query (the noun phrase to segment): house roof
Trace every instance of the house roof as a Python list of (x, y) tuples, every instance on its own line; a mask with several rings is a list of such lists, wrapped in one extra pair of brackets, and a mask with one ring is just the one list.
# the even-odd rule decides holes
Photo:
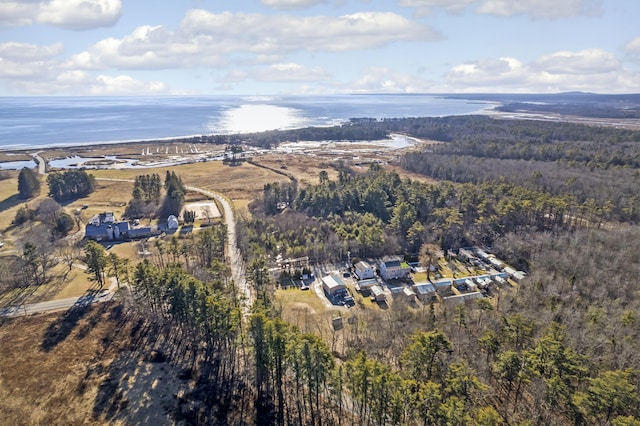
[(359, 270), (368, 269), (372, 267), (368, 262), (362, 261), (360, 261), (355, 264), (355, 268)]
[(328, 275), (324, 277), (323, 276), (322, 280), (325, 285), (330, 289), (346, 288), (346, 284), (340, 278), (340, 277), (333, 275)]
[(422, 294), (420, 295), (426, 294), (435, 293), (435, 288), (432, 284), (428, 283), (423, 284), (415, 285), (414, 286), (414, 291), (418, 294)]
[(99, 225), (88, 224), (85, 228), (85, 237), (95, 237), (108, 235), (108, 228), (118, 227), (120, 233), (129, 232), (129, 222), (119, 222), (114, 224), (102, 223)]
[(128, 234), (130, 238), (134, 238), (149, 235), (153, 232), (151, 227), (145, 227), (143, 228), (136, 228), (129, 230), (129, 234)]

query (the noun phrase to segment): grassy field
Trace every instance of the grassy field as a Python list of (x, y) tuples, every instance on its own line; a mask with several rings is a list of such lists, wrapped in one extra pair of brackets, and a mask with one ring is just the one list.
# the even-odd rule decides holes
[(275, 292), (275, 305), (282, 313), (282, 318), (299, 329), (303, 332), (315, 333), (327, 338), (332, 332), (331, 319), (337, 316), (348, 314), (346, 308), (337, 307), (334, 309), (327, 309), (321, 299), (315, 294), (313, 290), (301, 290), (297, 288), (291, 288), (289, 289), (280, 289)]
[[(209, 161), (175, 166), (141, 170), (124, 169), (118, 170), (95, 170), (90, 173), (99, 178), (132, 179), (141, 174), (150, 173), (158, 173), (163, 180), (166, 170), (174, 171), (180, 177), (186, 185), (199, 187), (224, 194), (232, 200), (252, 200), (262, 190), (265, 183), (277, 181), (288, 181), (288, 178), (263, 168), (257, 167), (247, 163), (235, 166), (224, 165), (221, 161)], [(131, 188), (125, 194), (128, 200), (131, 193)]]
[(99, 304), (74, 313), (56, 313), (6, 320), (0, 329), (0, 423), (4, 425), (89, 425), (171, 424), (169, 414), (176, 406), (175, 396), (186, 384), (174, 378), (178, 375), (167, 362), (153, 363), (132, 355), (129, 349), (132, 343), (132, 325), (124, 317), (121, 306), (114, 302)]

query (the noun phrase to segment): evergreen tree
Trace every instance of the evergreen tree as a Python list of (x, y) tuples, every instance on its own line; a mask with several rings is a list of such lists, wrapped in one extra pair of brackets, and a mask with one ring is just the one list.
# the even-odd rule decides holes
[(33, 170), (25, 167), (20, 172), (18, 178), (18, 186), (19, 198), (23, 199), (27, 199), (35, 197), (40, 194), (40, 182), (37, 176)]
[(88, 241), (84, 248), (85, 256), (85, 261), (87, 265), (87, 273), (93, 274), (93, 278), (98, 282), (101, 288), (103, 287), (105, 281), (106, 269), (108, 262), (108, 256), (103, 246), (94, 241)]

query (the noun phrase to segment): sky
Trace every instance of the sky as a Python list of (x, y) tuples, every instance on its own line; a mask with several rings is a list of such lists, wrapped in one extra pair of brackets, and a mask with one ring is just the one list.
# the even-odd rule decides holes
[(574, 91), (605, 93), (640, 93), (640, 0), (177, 0), (0, 0), (0, 96), (63, 95), (301, 95), (362, 93), (552, 93)]

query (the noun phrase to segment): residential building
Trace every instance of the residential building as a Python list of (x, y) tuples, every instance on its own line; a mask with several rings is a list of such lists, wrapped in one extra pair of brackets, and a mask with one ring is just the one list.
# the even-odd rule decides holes
[(382, 278), (386, 280), (393, 279), (408, 278), (411, 271), (409, 264), (405, 262), (401, 262), (400, 260), (393, 260), (380, 263), (380, 274)]
[(375, 274), (374, 267), (365, 261), (360, 261), (355, 264), (355, 273), (359, 280), (363, 280), (370, 279), (374, 278)]

